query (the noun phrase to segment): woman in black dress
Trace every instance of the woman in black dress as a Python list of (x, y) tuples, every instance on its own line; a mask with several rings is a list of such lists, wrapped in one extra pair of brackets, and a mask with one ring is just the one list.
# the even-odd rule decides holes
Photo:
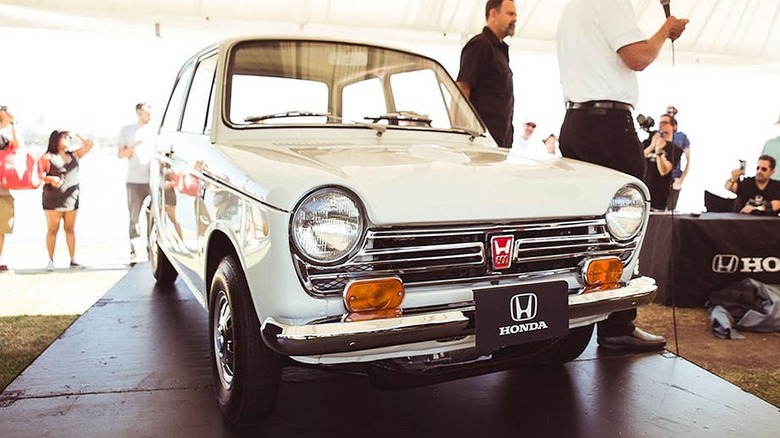
[[(57, 235), (62, 221), (70, 257), (70, 267), (76, 268), (81, 266), (75, 262), (75, 222), (79, 205), (79, 159), (92, 149), (93, 143), (81, 135), (62, 130), (54, 130), (50, 136), (47, 151), (41, 158), (42, 169), (45, 173), (44, 184), (42, 192), (42, 202), (47, 221), (47, 233), (46, 242), (49, 258), (47, 270), (54, 270), (53, 260)], [(75, 150), (71, 149), (71, 136), (79, 139), (81, 147)]]

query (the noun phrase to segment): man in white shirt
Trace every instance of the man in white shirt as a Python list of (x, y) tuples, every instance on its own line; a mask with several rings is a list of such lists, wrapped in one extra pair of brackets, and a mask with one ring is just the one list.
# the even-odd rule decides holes
[(533, 134), (536, 127), (536, 123), (532, 121), (526, 121), (523, 126), (523, 132), (521, 136), (517, 141), (513, 147), (516, 148), (520, 151), (532, 154), (536, 153), (539, 148), (535, 147), (535, 145), (530, 142), (531, 137)]
[[(631, 0), (571, 0), (563, 11), (558, 29), (558, 55), (563, 95), (567, 110), (560, 132), (560, 149), (563, 156), (598, 164), (632, 175), (639, 179), (643, 177), (645, 165), (642, 145), (636, 133), (631, 112), (638, 99), (638, 82), (636, 72), (644, 69), (655, 60), (667, 39), (675, 40), (683, 33), (688, 20), (669, 17), (655, 34), (647, 39), (637, 25)], [(598, 325), (598, 344), (606, 348), (647, 350), (662, 349), (666, 342), (663, 337), (644, 332), (633, 325), (636, 309), (613, 313)]]
[(135, 106), (137, 122), (121, 128), (118, 138), (118, 158), (127, 160), (127, 176), (126, 181), (129, 222), (130, 254), (132, 264), (138, 255), (137, 248), (137, 241), (140, 236), (139, 221), (142, 206), (145, 199), (149, 194), (149, 175), (150, 171), (149, 164), (154, 150), (155, 134), (149, 123), (151, 116), (151, 107), (143, 102)]

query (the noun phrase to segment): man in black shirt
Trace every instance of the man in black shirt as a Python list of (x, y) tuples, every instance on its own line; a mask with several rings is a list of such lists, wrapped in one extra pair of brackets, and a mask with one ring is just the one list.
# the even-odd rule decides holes
[(513, 128), (512, 124), (514, 104), (512, 71), (509, 66), (509, 46), (502, 41), (505, 37), (514, 35), (516, 19), (516, 8), (513, 0), (488, 0), (486, 4), (486, 25), (481, 33), (473, 37), (462, 49), (460, 67), (457, 83), (464, 94), (471, 102), (487, 126), (489, 132), (498, 145), (505, 148), (511, 148), (513, 140)]
[(739, 181), (740, 176), (744, 175), (744, 169), (734, 169), (731, 174), (731, 178), (725, 184), (726, 189), (738, 195), (735, 205), (735, 210), (748, 214), (776, 214), (780, 209), (780, 182), (771, 179), (775, 172), (776, 161), (771, 155), (760, 155), (755, 176)]

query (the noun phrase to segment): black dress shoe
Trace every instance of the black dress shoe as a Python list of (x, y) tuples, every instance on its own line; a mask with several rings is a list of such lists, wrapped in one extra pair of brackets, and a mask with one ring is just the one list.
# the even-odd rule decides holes
[(636, 327), (630, 335), (598, 337), (598, 345), (604, 348), (615, 349), (639, 350), (644, 351), (659, 350), (664, 348), (666, 344), (666, 340), (661, 336), (654, 335), (646, 332)]

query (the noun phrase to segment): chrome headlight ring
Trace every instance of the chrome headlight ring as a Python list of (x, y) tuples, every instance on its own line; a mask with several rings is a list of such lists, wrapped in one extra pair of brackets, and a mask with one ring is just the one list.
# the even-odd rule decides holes
[(608, 209), (605, 215), (607, 228), (611, 236), (619, 241), (626, 241), (635, 237), (640, 231), (647, 215), (647, 202), (644, 193), (639, 187), (632, 185), (625, 185), (616, 192), (611, 201)]
[(366, 224), (364, 209), (358, 197), (350, 191), (340, 187), (325, 187), (314, 190), (303, 198), (293, 211), (290, 226), (290, 238), (294, 251), (306, 261), (316, 264), (335, 264), (353, 255), (359, 248), (365, 234)]

